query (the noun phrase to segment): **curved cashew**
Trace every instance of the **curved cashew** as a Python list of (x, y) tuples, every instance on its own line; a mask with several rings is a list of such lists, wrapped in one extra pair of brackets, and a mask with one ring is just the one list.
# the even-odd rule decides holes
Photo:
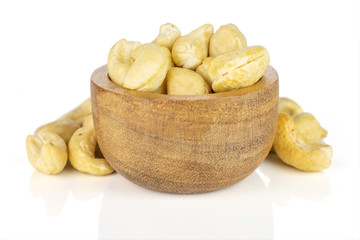
[(305, 141), (295, 128), (293, 120), (288, 114), (284, 113), (279, 113), (278, 118), (278, 122), (274, 142), (273, 144), (275, 151), (281, 160), (290, 165), (294, 167), (303, 171), (319, 171), (327, 168), (331, 165), (332, 151), (331, 146), (323, 144), (317, 143), (310, 144)]
[(40, 127), (34, 132), (37, 133), (44, 130), (54, 133), (60, 136), (65, 142), (66, 143), (68, 143), (71, 137), (76, 130), (81, 127), (81, 124), (73, 120), (69, 119), (62, 119), (47, 124)]
[(106, 160), (102, 158), (96, 158), (95, 156), (96, 144), (97, 146), (94, 126), (88, 125), (79, 129), (75, 132), (71, 138), (68, 146), (69, 150), (69, 160), (72, 166), (79, 171), (95, 175), (106, 175), (111, 173), (115, 170), (108, 164)]
[(210, 24), (205, 24), (194, 30), (188, 34), (180, 37), (176, 40), (172, 48), (172, 57), (174, 62), (177, 66), (190, 69), (195, 70), (197, 66), (199, 66), (206, 57), (208, 57), (208, 47), (210, 38), (213, 33), (213, 26)]
[(85, 118), (92, 113), (91, 106), (91, 102), (90, 98), (83, 102), (78, 106), (69, 112), (60, 117), (58, 120), (69, 119), (70, 119), (78, 123), (82, 124), (82, 123), (84, 119)]
[(61, 172), (64, 168), (67, 162), (67, 157), (68, 157), (66, 144), (62, 138), (58, 135), (54, 133), (50, 132), (46, 130), (42, 130), (33, 135), (28, 135), (26, 141), (27, 154), (30, 162), (33, 167), (41, 172), (48, 174), (56, 174)]
[(209, 54), (211, 57), (215, 57), (224, 54), (238, 50), (242, 48), (247, 47), (247, 42), (245, 37), (240, 31), (234, 24), (228, 24), (220, 27), (214, 34), (210, 39), (209, 48)]
[(237, 89), (249, 86), (255, 83), (262, 77), (268, 66), (270, 60), (269, 55), (267, 51), (264, 47), (260, 46), (251, 46), (227, 54), (221, 55), (212, 60), (208, 69), (209, 78), (213, 81), (212, 85), (212, 89), (216, 92), (223, 92)]
[(207, 83), (201, 76), (201, 75), (191, 70), (183, 68), (174, 67), (168, 71), (166, 78), (167, 87), (167, 91), (168, 95), (197, 95), (206, 94), (210, 92), (210, 87)]
[(141, 45), (137, 51), (134, 55), (135, 61), (129, 70), (124, 80), (124, 88), (135, 89), (139, 91), (146, 91), (151, 92), (157, 90), (162, 84), (165, 78), (167, 71), (171, 65), (171, 57), (169, 49), (158, 45), (154, 43), (150, 43)]
[(181, 33), (179, 29), (174, 25), (170, 23), (167, 23), (160, 26), (159, 34), (155, 40), (152, 42), (161, 46), (166, 47), (170, 50), (171, 50), (174, 43), (181, 35)]
[(290, 99), (285, 97), (281, 97), (280, 99), (279, 97), (278, 112), (281, 113), (286, 113), (291, 116), (293, 116), (296, 114), (302, 113), (303, 111), (300, 105), (294, 101)]
[(209, 76), (208, 73), (208, 68), (211, 62), (214, 58), (212, 57), (207, 57), (207, 58), (203, 60), (202, 64), (196, 68), (196, 72), (200, 74), (207, 82), (210, 86), (212, 85), (212, 81)]
[(320, 124), (314, 116), (310, 113), (302, 112), (304, 113), (297, 114), (293, 116), (294, 126), (300, 135), (301, 134), (305, 141), (311, 144), (314, 143), (318, 143), (322, 138), (326, 137), (327, 133), (327, 131), (323, 128), (322, 128)]
[(135, 49), (141, 45), (141, 43), (140, 42), (136, 42), (128, 41), (125, 39), (121, 39), (112, 47), (109, 53), (107, 63), (107, 67), (109, 76), (112, 81), (117, 84), (121, 86), (123, 86), (124, 81), (125, 77), (131, 66), (131, 59), (130, 61), (131, 52)]

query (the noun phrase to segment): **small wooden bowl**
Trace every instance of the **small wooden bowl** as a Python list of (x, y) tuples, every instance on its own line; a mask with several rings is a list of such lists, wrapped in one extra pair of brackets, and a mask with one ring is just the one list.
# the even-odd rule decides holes
[(108, 78), (106, 65), (95, 70), (91, 77), (91, 96), (94, 121), (98, 144), (105, 158), (116, 171), (131, 181), (141, 186), (162, 192), (183, 193), (196, 193), (212, 191), (227, 187), (243, 179), (252, 173), (266, 157), (271, 148), (275, 132), (277, 120), (278, 88), (278, 74), (270, 65), (264, 75), (257, 83), (249, 87), (229, 92), (192, 96), (174, 96), (148, 93), (125, 89), (115, 84)]

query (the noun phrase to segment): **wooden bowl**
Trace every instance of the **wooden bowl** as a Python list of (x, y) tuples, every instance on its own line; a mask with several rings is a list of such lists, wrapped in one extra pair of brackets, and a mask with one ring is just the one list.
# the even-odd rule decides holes
[(125, 89), (115, 84), (108, 78), (106, 65), (95, 70), (91, 77), (91, 97), (96, 136), (100, 148), (105, 158), (116, 171), (131, 181), (143, 187), (163, 192), (182, 193), (196, 193), (212, 191), (227, 187), (243, 179), (252, 173), (266, 157), (272, 145), (277, 121), (278, 87), (278, 74), (270, 65), (264, 75), (257, 83), (249, 87), (229, 92), (192, 96), (174, 96), (148, 93)]

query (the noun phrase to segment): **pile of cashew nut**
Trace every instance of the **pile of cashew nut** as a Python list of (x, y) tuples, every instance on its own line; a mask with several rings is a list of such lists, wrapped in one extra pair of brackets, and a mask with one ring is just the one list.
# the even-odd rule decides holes
[(205, 24), (187, 34), (182, 36), (178, 28), (169, 22), (160, 27), (159, 34), (153, 42), (144, 44), (123, 39), (119, 40), (111, 49), (108, 56), (107, 66), (110, 79), (115, 83), (125, 88), (141, 91), (172, 95), (193, 95), (208, 94), (212, 92), (224, 92), (246, 87), (254, 84), (261, 78), (268, 66), (270, 59), (267, 50), (261, 46), (247, 46), (246, 38), (234, 24), (222, 25), (215, 33), (212, 24)]
[(41, 172), (48, 174), (57, 174), (63, 171), (66, 165), (68, 160), (73, 167), (78, 171), (96, 175), (107, 175), (114, 171), (103, 157), (97, 146), (92, 116), (90, 99), (88, 99), (74, 109), (53, 122), (47, 124), (40, 127), (36, 130), (34, 135), (28, 135), (26, 141), (27, 152), (29, 160), (33, 167)]
[(298, 103), (288, 98), (279, 98), (279, 110), (277, 127), (272, 151), (274, 151), (283, 162), (300, 170), (309, 172), (320, 171), (327, 168), (331, 165), (332, 153), (332, 147), (322, 142), (327, 135), (327, 131), (321, 127), (320, 123), (317, 120), (311, 113), (304, 112)]
[[(180, 95), (197, 95), (229, 91), (250, 86), (256, 83), (263, 75), (269, 64), (270, 59), (267, 50), (261, 46), (247, 46), (246, 38), (234, 24), (223, 25), (214, 33), (213, 26), (209, 24), (203, 25), (182, 37), (178, 28), (169, 22), (160, 27), (159, 35), (150, 43), (143, 44), (123, 39), (119, 40), (110, 50), (107, 62), (108, 73), (111, 81), (122, 87), (139, 91), (151, 92), (157, 94)], [(97, 145), (89, 98), (77, 107), (54, 121), (38, 128), (33, 135), (29, 135), (26, 140), (27, 153), (31, 164), (36, 169), (47, 174), (58, 174), (64, 169), (68, 161), (78, 171), (96, 175), (104, 175), (111, 174), (114, 170), (103, 157)], [(319, 171), (327, 168), (331, 165), (332, 147), (321, 142), (327, 133), (312, 114), (304, 112), (298, 104), (289, 98), (280, 98), (278, 120), (276, 132), (272, 150), (285, 163), (303, 171)]]

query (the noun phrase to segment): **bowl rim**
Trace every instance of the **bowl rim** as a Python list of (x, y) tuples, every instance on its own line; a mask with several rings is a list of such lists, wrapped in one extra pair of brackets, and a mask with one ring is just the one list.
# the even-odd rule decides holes
[(210, 100), (222, 98), (232, 97), (244, 95), (252, 93), (256, 91), (265, 89), (272, 86), (273, 84), (277, 84), (278, 80), (278, 75), (277, 71), (273, 67), (269, 65), (264, 74), (259, 81), (252, 85), (248, 87), (242, 88), (236, 90), (225, 92), (215, 93), (200, 95), (172, 95), (153, 93), (149, 92), (145, 92), (134, 90), (124, 88), (112, 82), (108, 75), (107, 68), (107, 64), (101, 66), (94, 71), (91, 76), (91, 83), (104, 90), (112, 92), (116, 94), (126, 95), (139, 98), (153, 99), (170, 100), (192, 101), (197, 100)]

